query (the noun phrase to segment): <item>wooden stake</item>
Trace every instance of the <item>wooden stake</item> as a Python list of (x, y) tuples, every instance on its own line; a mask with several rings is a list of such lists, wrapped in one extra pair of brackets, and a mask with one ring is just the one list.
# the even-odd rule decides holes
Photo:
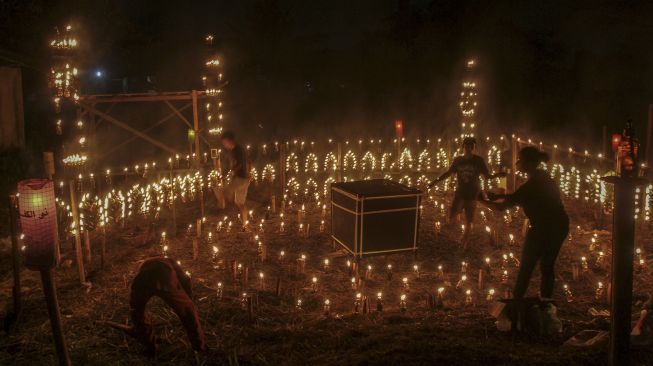
[(192, 240), (192, 246), (193, 256), (193, 260), (197, 260), (198, 258), (198, 238), (194, 237)]
[(276, 214), (276, 195), (272, 194), (270, 200), (270, 204), (271, 212), (272, 214)]
[(483, 269), (479, 269), (478, 278), (478, 288), (479, 290), (483, 290), (484, 288), (484, 271)]
[(59, 365), (68, 366), (72, 364), (69, 356), (63, 331), (56, 291), (56, 287), (52, 275), (52, 269), (44, 269), (40, 271), (43, 289), (47, 305), (52, 329), (53, 337), (59, 361)]
[(12, 262), (13, 284), (12, 290), (13, 308), (14, 315), (17, 319), (22, 309), (21, 287), (20, 268), (20, 249), (18, 246), (18, 234), (17, 219), (18, 219), (16, 210), (17, 206), (17, 197), (14, 195), (10, 195), (9, 200), (9, 216), (10, 224), (9, 222), (12, 248)]
[(101, 231), (101, 268), (104, 268), (105, 264), (106, 252), (106, 226), (102, 224)]
[(84, 230), (84, 254), (86, 263), (90, 265), (92, 259), (91, 254), (90, 235), (88, 230)]
[(277, 277), (276, 281), (275, 294), (278, 298), (281, 294), (281, 281), (280, 277)]

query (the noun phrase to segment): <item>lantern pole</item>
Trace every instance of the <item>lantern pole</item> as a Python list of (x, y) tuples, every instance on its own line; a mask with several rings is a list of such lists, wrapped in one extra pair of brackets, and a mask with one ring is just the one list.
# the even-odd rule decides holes
[(42, 269), (40, 271), (43, 288), (48, 310), (54, 340), (60, 365), (66, 366), (71, 365), (70, 357), (66, 345), (61, 319), (55, 285), (52, 274), (52, 269)]
[(638, 144), (635, 138), (631, 122), (629, 121), (617, 148), (617, 175), (602, 178), (606, 182), (614, 185), (614, 197), (612, 247), (612, 259), (610, 344), (609, 349), (609, 365), (616, 366), (626, 366), (630, 364), (630, 338), (632, 315), (633, 268), (635, 231), (635, 221), (634, 217), (635, 205), (634, 191), (636, 187), (646, 184), (647, 180), (638, 176)]
[(80, 234), (80, 224), (78, 208), (78, 204), (75, 191), (75, 185), (73, 180), (69, 181), (70, 199), (71, 209), (75, 226), (75, 244), (76, 258), (79, 276), (81, 284), (85, 284), (86, 282), (84, 264), (84, 260), (82, 250)]
[(12, 249), (12, 258), (13, 280), (12, 294), (13, 300), (13, 308), (15, 319), (18, 319), (22, 309), (20, 264), (20, 249), (18, 245), (18, 234), (16, 210), (17, 206), (17, 199), (16, 195), (10, 195), (9, 200), (9, 208), (10, 230)]

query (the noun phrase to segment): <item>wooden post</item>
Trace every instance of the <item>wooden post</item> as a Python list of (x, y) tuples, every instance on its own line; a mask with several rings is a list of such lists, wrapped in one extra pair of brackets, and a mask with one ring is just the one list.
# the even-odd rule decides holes
[(281, 192), (282, 202), (285, 193), (286, 185), (285, 163), (286, 153), (285, 149), (286, 147), (285, 143), (281, 143), (279, 147), (279, 174), (280, 180)]
[(198, 104), (198, 99), (197, 90), (192, 90), (192, 100), (193, 122), (193, 126), (195, 133), (195, 150), (196, 158), (199, 159), (200, 157), (200, 144), (199, 127)]
[(518, 146), (517, 137), (512, 137), (511, 144), (511, 154), (512, 158), (511, 165), (511, 175), (510, 180), (511, 184), (510, 191), (513, 192), (516, 190), (516, 174), (517, 166), (516, 162), (517, 162), (518, 151)]
[(614, 198), (612, 244), (612, 264), (610, 304), (611, 323), (610, 330), (609, 364), (613, 366), (628, 366), (630, 362), (630, 343), (633, 278), (634, 245), (635, 237), (635, 219), (633, 214), (635, 206), (635, 196), (632, 192), (639, 186), (648, 184), (647, 180), (638, 176), (638, 161), (636, 151), (636, 146), (633, 141), (635, 137), (629, 120), (623, 134), (629, 145), (629, 150), (617, 155), (617, 166), (621, 165), (621, 159), (629, 158), (633, 159), (633, 165), (630, 170), (625, 164), (618, 171), (619, 176), (610, 176), (602, 178), (605, 182), (612, 184), (614, 188)]
[(613, 177), (606, 177), (605, 181), (614, 184), (614, 208), (613, 213), (612, 258), (611, 302), (611, 329), (609, 356), (609, 364), (615, 366), (627, 366), (630, 362), (630, 343), (633, 271), (635, 229), (635, 220), (633, 214), (635, 205), (633, 192), (636, 186), (645, 183), (644, 179)]
[(169, 178), (172, 185), (171, 193), (172, 197), (171, 210), (172, 222), (172, 226), (169, 231), (170, 231), (171, 238), (172, 237), (176, 237), (177, 231), (177, 220), (175, 198), (174, 200), (175, 183), (173, 174), (173, 170), (172, 163), (170, 163), (169, 166)]
[(105, 264), (106, 250), (106, 226), (103, 224), (101, 227), (101, 236), (102, 234), (101, 241), (101, 268), (104, 268)]
[(76, 258), (78, 270), (80, 281), (83, 285), (86, 282), (84, 266), (84, 262), (81, 242), (80, 231), (80, 224), (78, 208), (78, 204), (75, 191), (75, 184), (74, 180), (70, 180), (69, 183), (70, 199), (71, 209), (75, 226), (75, 244)]
[[(607, 136), (607, 126), (603, 124), (602, 129), (602, 147), (601, 151), (603, 158), (607, 158), (608, 152), (608, 147), (610, 143)], [(649, 116), (649, 129), (650, 127), (651, 121)], [(648, 146), (648, 140), (647, 143), (647, 152), (649, 151)]]
[(648, 115), (648, 119), (646, 135), (646, 143), (645, 147), (646, 149), (645, 160), (648, 168), (651, 162), (651, 156), (653, 153), (653, 146), (651, 146), (652, 141), (653, 127), (653, 104), (649, 104)]
[(9, 221), (12, 249), (12, 259), (13, 281), (12, 293), (13, 303), (13, 313), (17, 319), (22, 309), (20, 269), (20, 249), (18, 246), (18, 233), (17, 222), (18, 218), (16, 208), (17, 210), (17, 199), (16, 195), (10, 195), (9, 200)]
[(337, 143), (337, 181), (339, 182), (343, 180), (343, 160), (342, 145), (339, 141), (339, 143)]
[(67, 366), (72, 364), (68, 352), (64, 335), (63, 330), (56, 291), (56, 289), (52, 275), (52, 269), (44, 269), (40, 271), (43, 289), (47, 305), (52, 329), (53, 337), (59, 361), (59, 365)]

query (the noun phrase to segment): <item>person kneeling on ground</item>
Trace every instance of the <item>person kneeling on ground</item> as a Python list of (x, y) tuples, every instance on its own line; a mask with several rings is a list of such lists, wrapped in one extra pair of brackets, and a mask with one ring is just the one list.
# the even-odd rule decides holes
[(184, 273), (179, 265), (173, 259), (162, 257), (154, 257), (144, 261), (140, 267), (136, 276), (132, 282), (130, 298), (130, 314), (134, 326), (130, 327), (114, 323), (106, 322), (110, 326), (122, 330), (142, 343), (145, 347), (148, 355), (153, 356), (156, 350), (156, 339), (148, 316), (146, 312), (146, 305), (152, 297), (157, 296), (170, 306), (180, 319), (185, 329), (194, 350), (199, 351), (206, 351), (204, 332), (199, 321), (199, 316), (192, 299), (192, 294), (190, 278)]
[[(569, 228), (569, 219), (562, 202), (560, 192), (556, 183), (549, 177), (548, 173), (538, 168), (540, 163), (548, 161), (548, 155), (534, 147), (530, 146), (521, 149), (517, 163), (518, 169), (528, 174), (528, 180), (523, 184), (512, 194), (500, 195), (488, 193), (489, 201), (480, 201), (485, 205), (493, 209), (503, 210), (514, 206), (521, 206), (530, 223), (523, 248), (521, 263), (513, 293), (514, 299), (522, 299), (526, 293), (532, 273), (538, 261), (540, 262), (541, 276), (540, 297), (545, 298), (551, 298), (553, 293), (555, 277), (554, 266), (559, 252), (568, 234)], [(501, 200), (501, 202), (491, 202)]]
[(223, 187), (214, 187), (214, 191), (218, 204), (218, 208), (225, 209), (225, 199), (229, 201), (233, 201), (240, 211), (242, 223), (245, 223), (248, 219), (248, 211), (246, 205), (246, 201), (250, 179), (250, 174), (248, 168), (246, 150), (236, 142), (234, 132), (226, 131), (221, 136), (222, 145), (230, 152), (230, 160), (231, 178), (229, 183)]

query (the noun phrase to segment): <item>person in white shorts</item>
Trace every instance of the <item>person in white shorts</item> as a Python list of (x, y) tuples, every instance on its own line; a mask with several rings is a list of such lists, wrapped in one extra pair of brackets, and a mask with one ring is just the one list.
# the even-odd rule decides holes
[(234, 132), (226, 131), (221, 136), (221, 141), (224, 148), (230, 152), (230, 168), (231, 178), (230, 182), (223, 187), (215, 187), (214, 190), (218, 203), (219, 209), (224, 209), (226, 200), (234, 203), (240, 211), (242, 222), (245, 223), (248, 219), (248, 211), (246, 205), (247, 194), (250, 181), (246, 150), (236, 143)]

